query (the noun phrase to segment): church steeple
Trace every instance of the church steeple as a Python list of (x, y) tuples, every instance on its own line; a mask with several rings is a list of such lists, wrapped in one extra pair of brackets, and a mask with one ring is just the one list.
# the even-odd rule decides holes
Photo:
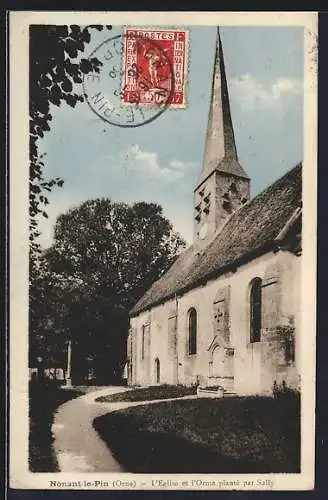
[(194, 233), (195, 239), (204, 239), (216, 232), (230, 214), (243, 203), (249, 199), (249, 179), (239, 162), (236, 147), (230, 109), (228, 89), (220, 34), (218, 27), (216, 39), (214, 67), (213, 72), (210, 105), (205, 146), (203, 166), (195, 191), (195, 229)]

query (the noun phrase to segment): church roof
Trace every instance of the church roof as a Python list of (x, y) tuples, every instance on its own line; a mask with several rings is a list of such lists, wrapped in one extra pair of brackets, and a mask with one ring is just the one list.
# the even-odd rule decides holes
[(236, 268), (258, 256), (276, 248), (278, 239), (301, 206), (302, 194), (302, 164), (298, 165), (232, 214), (224, 226), (209, 243), (206, 247), (201, 249), (195, 243), (179, 255), (175, 261), (165, 274), (151, 286), (149, 290), (145, 293), (130, 312), (131, 316), (156, 305), (203, 284), (207, 281)]

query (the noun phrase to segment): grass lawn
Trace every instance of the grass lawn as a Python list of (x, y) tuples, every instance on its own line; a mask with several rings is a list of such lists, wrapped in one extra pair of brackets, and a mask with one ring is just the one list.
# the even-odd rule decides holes
[(174, 398), (186, 396), (196, 394), (196, 387), (187, 387), (180, 385), (175, 386), (173, 385), (167, 385), (163, 385), (153, 386), (141, 388), (137, 388), (121, 393), (114, 394), (100, 397), (95, 400), (98, 402), (127, 402), (148, 401), (152, 400)]
[(293, 396), (279, 399), (255, 397), (179, 400), (139, 406), (113, 412), (94, 420), (94, 426), (119, 461), (131, 472), (162, 473), (221, 473), (241, 473), (300, 472), (300, 418), (299, 397)]
[(31, 472), (58, 472), (57, 462), (52, 450), (52, 445), (53, 439), (51, 429), (55, 410), (62, 404), (69, 400), (82, 395), (86, 392), (84, 388), (67, 389), (63, 389), (53, 384), (42, 384), (35, 383), (30, 385), (29, 394), (29, 468)]

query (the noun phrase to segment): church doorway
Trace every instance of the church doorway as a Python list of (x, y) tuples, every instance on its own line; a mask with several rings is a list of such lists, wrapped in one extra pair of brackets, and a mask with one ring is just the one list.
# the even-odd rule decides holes
[(156, 358), (155, 361), (155, 379), (156, 383), (160, 383), (160, 362), (158, 358)]
[(127, 380), (128, 384), (132, 384), (132, 363), (129, 359), (127, 362)]
[(233, 349), (229, 349), (218, 345), (216, 345), (212, 352), (212, 356), (210, 362), (210, 379), (212, 383), (221, 385), (227, 390), (232, 390), (234, 384), (233, 361), (234, 360), (233, 353)]

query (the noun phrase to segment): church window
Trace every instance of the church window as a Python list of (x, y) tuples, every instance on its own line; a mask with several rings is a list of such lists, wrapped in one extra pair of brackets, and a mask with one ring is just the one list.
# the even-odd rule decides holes
[(160, 362), (158, 358), (156, 358), (155, 361), (155, 379), (156, 383), (160, 383)]
[(230, 191), (234, 193), (238, 193), (235, 183), (232, 183), (230, 186)]
[(188, 317), (188, 349), (189, 355), (193, 355), (196, 354), (197, 350), (197, 314), (196, 310), (193, 308), (189, 310)]
[(262, 281), (260, 278), (256, 278), (251, 282), (250, 297), (250, 342), (261, 342), (261, 327), (262, 305)]
[(143, 360), (145, 356), (145, 327), (143, 324), (142, 329), (142, 337), (141, 354), (141, 359)]
[(127, 341), (127, 359), (130, 360), (132, 356), (132, 329), (130, 329)]
[(285, 352), (286, 362), (289, 363), (294, 363), (295, 361), (295, 340), (293, 332), (289, 332), (289, 334), (286, 339), (285, 344), (286, 351)]

